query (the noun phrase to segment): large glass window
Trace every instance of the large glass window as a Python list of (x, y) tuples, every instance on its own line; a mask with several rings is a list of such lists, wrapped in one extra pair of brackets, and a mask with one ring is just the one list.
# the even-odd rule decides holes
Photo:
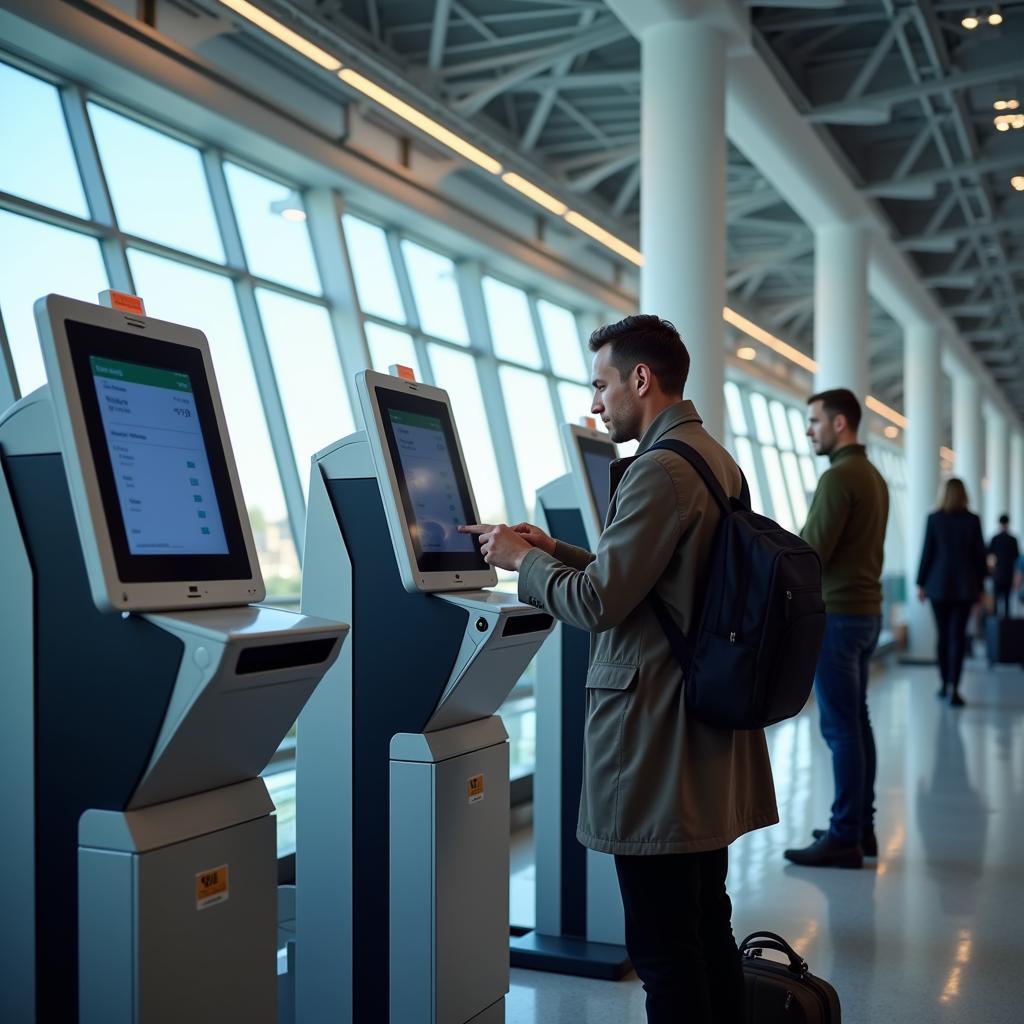
[(400, 243), (416, 305), (421, 328), (427, 334), (467, 346), (470, 341), (458, 287), (454, 262), (448, 257), (406, 239)]
[(295, 189), (231, 163), (225, 163), (224, 170), (249, 270), (254, 274), (309, 292), (320, 293), (321, 287), (306, 225), (306, 215), (302, 199)]
[(256, 296), (284, 409), (295, 458), (303, 487), (307, 492), (311, 457), (322, 448), (354, 430), (354, 421), (327, 310), (321, 306), (295, 299), (267, 289), (257, 289)]
[(767, 479), (772, 506), (773, 518), (785, 529), (795, 533), (796, 525), (789, 503), (787, 491), (787, 486), (778, 451), (770, 445), (762, 445), (760, 449)]
[(527, 295), (522, 290), (490, 277), (484, 277), (482, 283), (494, 353), (499, 358), (537, 369), (542, 367), (541, 355), (532, 319)]
[(412, 337), (408, 333), (372, 322), (368, 322), (364, 325), (373, 368), (386, 374), (392, 364), (407, 366), (413, 370), (418, 381), (423, 379)]
[(458, 351), (436, 343), (430, 343), (428, 351), (431, 368), (436, 384), (448, 392), (451, 398), (462, 447), (465, 455), (480, 516), (485, 523), (505, 522), (507, 514), (501, 481), (476, 368), (475, 358), (469, 353)]
[(84, 218), (90, 214), (82, 187), (74, 154), (66, 126), (57, 89), (48, 83), (0, 62), (0, 190)]
[(588, 365), (584, 357), (575, 315), (570, 310), (541, 298), (537, 303), (537, 309), (546, 345), (551, 368), (556, 375), (589, 384), (590, 375)]
[(503, 364), (499, 369), (501, 387), (509, 414), (513, 446), (528, 512), (532, 517), (538, 488), (564, 473), (566, 469), (557, 425), (551, 404), (547, 380), (543, 375)]
[(749, 432), (739, 387), (732, 381), (726, 381), (724, 387), (726, 410), (730, 427), (734, 436), (739, 437), (748, 435)]
[(597, 429), (604, 429), (604, 425), (600, 418), (593, 415), (591, 408), (593, 403), (594, 393), (591, 389), (584, 386), (566, 381), (558, 381), (557, 388), (560, 402), (565, 422), (576, 424), (583, 418), (589, 418), (594, 420)]
[(382, 228), (350, 214), (344, 214), (343, 220), (348, 252), (361, 310), (365, 313), (379, 316), (404, 324), (406, 317), (386, 235)]
[(90, 102), (89, 112), (119, 227), (125, 232), (218, 262), (223, 262), (224, 252), (214, 213), (200, 153), (193, 147), (100, 105)]
[(760, 514), (764, 514), (765, 508), (761, 493), (752, 444), (748, 437), (736, 437), (735, 440), (737, 461), (745, 477), (749, 489), (752, 510)]
[(45, 383), (45, 373), (33, 313), (33, 303), (38, 298), (51, 292), (96, 303), (98, 294), (109, 286), (98, 242), (91, 237), (0, 210), (0, 305), (21, 393), (26, 394)]
[(194, 326), (203, 331), (209, 342), (234, 454), (267, 589), (271, 597), (298, 596), (299, 566), (264, 412), (231, 280), (141, 251), (129, 250), (128, 257), (138, 293), (143, 296), (149, 315)]

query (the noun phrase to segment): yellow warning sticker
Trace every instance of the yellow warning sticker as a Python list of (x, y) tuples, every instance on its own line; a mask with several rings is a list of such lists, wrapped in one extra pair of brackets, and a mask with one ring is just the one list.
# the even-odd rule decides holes
[(485, 788), (484, 774), (483, 773), (470, 777), (467, 782), (468, 803), (471, 804), (484, 800)]
[(227, 863), (217, 867), (199, 872), (195, 875), (196, 897), (196, 910), (203, 910), (219, 903), (227, 901), (229, 897), (229, 871)]

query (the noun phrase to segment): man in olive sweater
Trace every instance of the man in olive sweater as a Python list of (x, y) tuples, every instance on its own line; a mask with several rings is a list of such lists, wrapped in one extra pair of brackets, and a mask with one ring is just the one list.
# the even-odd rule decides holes
[(808, 435), (817, 454), (830, 456), (830, 468), (821, 476), (801, 536), (820, 554), (823, 570), (823, 595), (826, 607), (826, 630), (814, 682), (822, 733), (832, 753), (835, 794), (829, 829), (814, 830), (815, 841), (805, 848), (785, 850), (786, 858), (803, 866), (861, 867), (864, 856), (878, 855), (874, 824), (875, 745), (867, 705), (869, 663), (878, 641), (881, 624), (883, 550), (889, 503), (886, 484), (857, 440), (862, 408), (851, 391), (837, 388), (810, 397)]

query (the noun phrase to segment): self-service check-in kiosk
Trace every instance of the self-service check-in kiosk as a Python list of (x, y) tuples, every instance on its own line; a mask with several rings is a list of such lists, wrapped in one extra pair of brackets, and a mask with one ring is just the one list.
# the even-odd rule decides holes
[(365, 431), (347, 437), (315, 456), (310, 483), (302, 609), (315, 615), (345, 615), (353, 624), (352, 640), (300, 718), (298, 731), (295, 991), (297, 1024), (331, 1021), (406, 1024), (490, 1024), (503, 1021), (508, 980), (509, 757), (506, 730), (495, 713), (552, 628), (553, 618), (493, 587), (497, 576), (482, 558), (475, 537), (458, 533), (457, 525), (476, 521), (476, 508), (448, 396), (439, 388), (366, 370), (357, 378)]
[[(586, 849), (575, 839), (583, 774), (583, 746), (590, 639), (588, 632), (560, 622), (538, 656), (536, 697), (537, 737), (534, 789), (535, 897), (535, 928), (511, 940), (511, 963), (515, 966), (609, 979), (620, 979), (630, 968), (624, 944), (623, 912), (612, 857)], [(565, 424), (562, 437), (571, 471), (540, 489), (537, 496), (540, 524), (555, 538), (591, 551), (595, 551), (610, 501), (610, 467), (619, 456), (608, 434), (589, 427)]]
[(180, 1024), (187, 1022), (273, 1023), (276, 1019), (277, 854), (274, 809), (260, 774), (342, 645), (347, 626), (291, 612), (253, 606), (265, 593), (205, 338), (199, 331), (147, 317), (138, 299), (125, 311), (50, 295), (35, 305), (49, 383), (0, 416), (0, 554), (4, 569), (0, 600), (0, 797), (5, 813), (0, 914), (9, 937), (0, 960), (0, 1020), (100, 1024)]

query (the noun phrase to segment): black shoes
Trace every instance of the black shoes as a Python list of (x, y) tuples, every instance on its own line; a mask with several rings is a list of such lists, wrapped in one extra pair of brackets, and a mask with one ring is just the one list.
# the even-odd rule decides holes
[(940, 689), (936, 691), (937, 698), (944, 700), (948, 694), (948, 689), (944, 684)]
[(954, 691), (950, 699), (950, 705), (953, 707), (963, 707), (966, 703), (957, 691)]
[[(873, 830), (862, 834), (861, 847), (864, 857), (878, 857), (878, 846), (875, 832)], [(828, 829), (813, 829), (812, 834), (815, 840), (819, 840), (828, 835)]]
[(805, 848), (797, 849), (787, 849), (783, 855), (792, 863), (802, 866), (818, 866), (860, 869), (863, 864), (864, 853), (860, 845), (846, 846), (837, 844), (826, 835)]

